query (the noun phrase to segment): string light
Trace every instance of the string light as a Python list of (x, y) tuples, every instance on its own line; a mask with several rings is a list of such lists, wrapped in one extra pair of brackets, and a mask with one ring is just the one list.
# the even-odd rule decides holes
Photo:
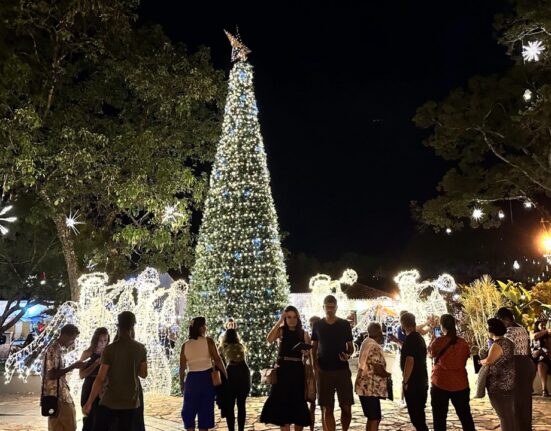
[(518, 261), (516, 259), (513, 264), (513, 268), (514, 270), (518, 270), (520, 269), (520, 265)]
[(165, 206), (162, 218), (162, 223), (167, 224), (172, 224), (176, 223), (178, 219), (183, 217), (184, 213), (178, 212), (178, 204), (175, 205), (167, 205)]
[(532, 98), (532, 91), (530, 89), (526, 89), (523, 94), (523, 98), (525, 102), (529, 102)]
[(499, 210), (498, 213), (498, 218), (500, 219), (504, 219), (505, 217), (505, 215), (503, 211), (501, 210)]
[[(13, 216), (7, 217), (1, 217), (3, 216), (10, 211), (13, 207), (12, 205), (7, 205), (9, 206), (6, 206), (0, 210), (0, 222), (9, 223), (14, 223), (17, 219), (18, 218)], [(2, 224), (0, 223), (0, 232), (2, 235), (6, 235), (9, 231), (9, 229)]]
[[(24, 380), (32, 373), (36, 374), (41, 372), (43, 356), (47, 347), (60, 333), (61, 328), (68, 323), (74, 324), (79, 328), (80, 334), (72, 351), (67, 353), (67, 362), (76, 361), (81, 353), (88, 347), (94, 331), (98, 327), (107, 327), (113, 339), (115, 334), (117, 317), (120, 312), (130, 310), (136, 315), (137, 323), (135, 329), (136, 340), (144, 344), (147, 350), (149, 375), (142, 383), (144, 391), (170, 395), (172, 376), (170, 362), (174, 352), (167, 340), (168, 334), (172, 327), (178, 323), (178, 303), (185, 303), (188, 287), (184, 281), (176, 281), (168, 288), (160, 286), (159, 274), (154, 268), (148, 268), (136, 277), (128, 280), (121, 280), (112, 285), (108, 284), (108, 276), (104, 273), (93, 273), (84, 275), (79, 278), (81, 295), (78, 303), (70, 301), (63, 304), (46, 328), (31, 344), (20, 351), (11, 354), (6, 362), (6, 384), (10, 381), (15, 372)], [(72, 374), (70, 387), (76, 392), (80, 386), (78, 376)]]
[(523, 49), (522, 54), (524, 61), (530, 62), (533, 61), (539, 61), (540, 56), (545, 49), (541, 41), (529, 41), (527, 45), (522, 46)]
[(531, 200), (525, 200), (523, 204), (524, 208), (529, 209), (530, 209), (534, 206), (533, 202), (529, 201)]
[(448, 235), (450, 235), (452, 233), (452, 229), (448, 227), (449, 228), (445, 228), (447, 229), (445, 230)]

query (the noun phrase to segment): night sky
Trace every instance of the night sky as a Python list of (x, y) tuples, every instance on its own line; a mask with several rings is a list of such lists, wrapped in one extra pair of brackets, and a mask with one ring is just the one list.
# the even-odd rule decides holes
[[(414, 263), (419, 254), (430, 260), (432, 253), (442, 255), (457, 248), (457, 240), (430, 233), (418, 234), (409, 207), (412, 200), (423, 201), (435, 195), (437, 183), (448, 166), (421, 143), (428, 132), (416, 129), (412, 121), (416, 108), (429, 100), (441, 100), (454, 88), (465, 85), (470, 77), (503, 72), (510, 63), (503, 47), (498, 45), (493, 24), (494, 15), (505, 10), (507, 2), (489, 1), (354, 2), (354, 6), (322, 7), (317, 2), (271, 3), (270, 8), (249, 9), (230, 2), (219, 4), (215, 2), (182, 2), (150, 0), (142, 2), (140, 16), (141, 20), (160, 24), (172, 40), (185, 43), (191, 51), (202, 45), (210, 46), (214, 66), (230, 72), (230, 47), (222, 29), (233, 31), (238, 23), (242, 39), (253, 51), (249, 58), (255, 69), (255, 84), (261, 127), (267, 150), (273, 190), (281, 230), (289, 234), (283, 245), (294, 255), (303, 253), (321, 260), (337, 260), (346, 253), (384, 257), (390, 264), (398, 266)], [(472, 243), (477, 259), (499, 246), (500, 241), (518, 245), (519, 227), (505, 227), (491, 232), (466, 232), (461, 238)], [(513, 257), (517, 249), (507, 254)]]

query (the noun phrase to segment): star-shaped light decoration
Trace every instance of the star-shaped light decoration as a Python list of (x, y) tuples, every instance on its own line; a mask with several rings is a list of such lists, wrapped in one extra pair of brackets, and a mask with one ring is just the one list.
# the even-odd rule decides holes
[(484, 214), (484, 212), (479, 208), (474, 208), (472, 214), (472, 218), (477, 221), (483, 218)]
[(84, 224), (84, 222), (78, 220), (78, 210), (74, 213), (71, 211), (67, 217), (66, 215), (66, 227), (70, 229), (77, 235), (79, 234), (79, 229), (78, 231), (77, 225), (82, 224)]
[[(9, 217), (1, 217), (3, 216), (13, 208), (13, 207), (14, 206), (10, 205), (5, 207), (0, 210), (0, 222), (11, 223), (15, 222), (18, 218), (13, 216)], [(6, 235), (9, 231), (4, 225), (0, 224), (0, 232), (2, 235)]]
[(224, 31), (226, 35), (229, 40), (232, 47), (231, 57), (231, 61), (234, 62), (238, 60), (243, 60), (244, 62), (247, 58), (247, 55), (251, 53), (251, 51), (248, 47), (243, 44), (238, 35), (238, 37), (233, 36), (232, 34), (225, 30)]
[(524, 61), (530, 62), (531, 61), (539, 61), (540, 56), (545, 49), (541, 41), (529, 41), (527, 45), (523, 45), (523, 49), (522, 54)]
[(171, 224), (176, 223), (177, 219), (182, 217), (185, 215), (179, 212), (178, 211), (178, 204), (174, 205), (166, 205), (163, 214), (162, 219), (162, 223), (167, 224)]

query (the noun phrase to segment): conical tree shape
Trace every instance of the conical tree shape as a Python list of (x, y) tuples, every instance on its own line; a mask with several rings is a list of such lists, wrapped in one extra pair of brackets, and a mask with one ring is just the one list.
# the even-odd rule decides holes
[(263, 389), (259, 383), (259, 371), (274, 364), (275, 357), (275, 346), (266, 344), (266, 336), (278, 317), (288, 298), (288, 285), (278, 229), (277, 218), (270, 188), (266, 156), (257, 116), (258, 112), (254, 95), (252, 66), (248, 62), (240, 60), (236, 62), (230, 73), (228, 98), (226, 103), (222, 134), (218, 148), (210, 180), (210, 185), (196, 252), (196, 261), (192, 273), (190, 291), (188, 295), (188, 311), (190, 316), (206, 316), (210, 334), (216, 339), (228, 317), (235, 319), (240, 337), (248, 349), (248, 361), (253, 373), (253, 393), (260, 393)]

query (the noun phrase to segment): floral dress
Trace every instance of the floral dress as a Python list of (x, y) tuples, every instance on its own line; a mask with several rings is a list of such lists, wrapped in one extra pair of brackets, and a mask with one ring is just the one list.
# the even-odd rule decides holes
[(386, 370), (386, 363), (381, 346), (374, 340), (370, 338), (366, 338), (361, 345), (358, 365), (359, 369), (355, 384), (355, 392), (360, 396), (371, 396), (381, 398), (388, 398), (387, 387), (387, 378), (374, 374), (374, 364), (380, 364)]
[(502, 356), (492, 364), (489, 367), (486, 383), (487, 389), (489, 394), (495, 393), (498, 394), (507, 394), (513, 391), (515, 384), (514, 346), (513, 342), (506, 338), (501, 338), (493, 342), (497, 344), (502, 348), (503, 352)]

